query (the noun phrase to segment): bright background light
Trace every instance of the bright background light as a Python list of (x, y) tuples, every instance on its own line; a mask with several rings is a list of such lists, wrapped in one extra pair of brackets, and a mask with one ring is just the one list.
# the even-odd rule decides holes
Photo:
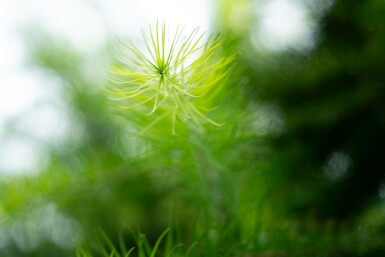
[(288, 0), (271, 0), (267, 1), (264, 1), (256, 7), (257, 24), (252, 35), (252, 39), (257, 47), (266, 49), (266, 50), (275, 52), (289, 49), (293, 49), (299, 51), (307, 51), (312, 49), (315, 44), (315, 38), (314, 36), (316, 24), (314, 19), (310, 16), (309, 10), (302, 1)]

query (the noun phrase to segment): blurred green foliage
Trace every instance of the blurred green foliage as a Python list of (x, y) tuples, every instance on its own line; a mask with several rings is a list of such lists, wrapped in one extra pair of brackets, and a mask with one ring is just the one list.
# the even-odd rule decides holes
[[(69, 140), (58, 146), (50, 146), (48, 164), (37, 174), (0, 180), (0, 256), (76, 256), (97, 256), (121, 256), (120, 247), (136, 247), (131, 256), (215, 256), (384, 256), (385, 223), (383, 149), (385, 141), (385, 97), (383, 69), (385, 37), (385, 2), (378, 0), (364, 2), (337, 1), (319, 21), (321, 28), (317, 46), (311, 52), (303, 53), (289, 49), (280, 53), (266, 53), (255, 48), (250, 42), (253, 16), (246, 16), (236, 24), (230, 24), (229, 11), (243, 10), (248, 1), (220, 1), (218, 24), (224, 40), (222, 54), (240, 52), (232, 72), (220, 92), (221, 101), (213, 116), (222, 117), (227, 123), (223, 126), (208, 125), (203, 132), (180, 126), (174, 136), (170, 132), (170, 124), (154, 126), (150, 133), (140, 136), (132, 135), (137, 129), (154, 117), (130, 110), (122, 112), (112, 105), (104, 91), (108, 83), (107, 64), (113, 62), (113, 48), (109, 45), (95, 57), (81, 55), (67, 42), (36, 31), (26, 32), (32, 65), (61, 80), (63, 95), (73, 127)], [(141, 237), (129, 231), (140, 231)], [(159, 237), (167, 230), (166, 238)], [(101, 243), (99, 230), (104, 235)]]

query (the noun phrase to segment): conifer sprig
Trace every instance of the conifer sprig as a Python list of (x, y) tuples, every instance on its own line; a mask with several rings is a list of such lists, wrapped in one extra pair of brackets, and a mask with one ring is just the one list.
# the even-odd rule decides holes
[(201, 129), (203, 123), (210, 123), (217, 126), (222, 125), (206, 116), (207, 110), (211, 108), (209, 100), (213, 98), (213, 94), (221, 91), (217, 89), (222, 86), (225, 78), (228, 73), (228, 67), (233, 58), (221, 56), (221, 43), (219, 37), (205, 39), (206, 32), (200, 33), (198, 27), (188, 33), (178, 27), (170, 37), (165, 23), (161, 24), (157, 23), (155, 27), (149, 26), (149, 34), (142, 33), (142, 45), (136, 44), (132, 39), (127, 42), (119, 41), (119, 64), (113, 65), (111, 73), (113, 75), (111, 93), (111, 99), (118, 101), (121, 108), (134, 109), (144, 114), (151, 115), (157, 112), (157, 117), (150, 122), (151, 127), (159, 121), (167, 117), (171, 117), (173, 134), (175, 134), (175, 124), (177, 120), (186, 122), (190, 120)]

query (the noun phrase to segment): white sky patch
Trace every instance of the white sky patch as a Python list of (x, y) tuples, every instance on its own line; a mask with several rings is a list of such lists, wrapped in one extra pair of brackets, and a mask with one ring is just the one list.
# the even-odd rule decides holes
[(36, 143), (30, 141), (25, 139), (19, 138), (5, 139), (7, 138), (0, 138), (1, 142), (0, 155), (0, 172), (4, 174), (5, 173), (11, 175), (16, 175), (35, 172), (37, 169), (42, 167), (44, 163), (44, 154)]
[(116, 36), (122, 37), (126, 37), (135, 32), (136, 34), (139, 30), (138, 25), (144, 23), (143, 18), (143, 14), (138, 11), (140, 7), (140, 1), (114, 0), (108, 1), (99, 1), (99, 8), (101, 11), (102, 18), (107, 25), (108, 29), (110, 33)]
[(40, 28), (52, 34), (66, 39), (76, 48), (82, 51), (96, 50), (106, 42), (106, 27), (98, 12), (90, 5), (86, 1), (62, 0), (47, 1), (45, 0), (34, 0), (32, 1), (28, 1), (26, 7), (29, 10), (33, 10), (26, 13), (26, 19), (31, 21), (37, 25)]
[(10, 1), (4, 0), (0, 0), (0, 78), (5, 74), (16, 67), (18, 67), (23, 61), (25, 53), (24, 52), (23, 42), (21, 42), (17, 36), (17, 26), (19, 22), (19, 19), (16, 12), (16, 6)]
[[(64, 126), (69, 126), (67, 120), (56, 121), (49, 116), (49, 112), (56, 112), (56, 118), (65, 116), (55, 108), (49, 110), (48, 114), (43, 112), (38, 112), (40, 105), (49, 101), (60, 102), (55, 91), (58, 81), (42, 73), (25, 70), (20, 69), (0, 76), (0, 172), (15, 175), (36, 172), (44, 166), (46, 160), (44, 148), (35, 141), (37, 140), (32, 141), (29, 137), (36, 138), (42, 141), (53, 141), (64, 140), (64, 135), (63, 130), (58, 129)], [(15, 121), (22, 124), (21, 129), (15, 133), (5, 131), (7, 123)], [(21, 133), (24, 129), (25, 133)]]
[(157, 0), (128, 1), (122, 0), (112, 0), (101, 3), (100, 7), (102, 11), (109, 28), (116, 36), (125, 38), (128, 37), (135, 37), (139, 35), (142, 29), (147, 29), (149, 25), (154, 26), (157, 21), (164, 22), (171, 26), (185, 26), (189, 29), (192, 29), (198, 26), (204, 31), (210, 31), (212, 12), (211, 2), (206, 0), (197, 0), (193, 1), (189, 0), (165, 0), (161, 1)]
[(185, 26), (190, 29), (195, 27), (200, 26), (202, 30), (209, 30), (210, 26), (210, 20), (212, 9), (211, 11), (210, 1), (204, 0), (177, 0), (179, 1), (171, 0), (165, 0), (161, 1), (157, 0), (142, 0), (141, 3), (141, 10), (145, 16), (146, 22), (153, 24), (158, 20), (174, 25), (178, 25)]
[[(11, 69), (13, 69), (18, 66), (23, 62), (24, 56), (24, 48), (21, 42), (12, 35), (11, 31), (7, 31), (7, 27), (0, 19), (0, 76), (2, 76), (6, 73)], [(1, 12), (0, 15), (1, 18)]]
[(50, 145), (57, 145), (64, 144), (68, 139), (70, 137), (71, 125), (75, 125), (68, 122), (69, 118), (66, 111), (60, 106), (56, 104), (52, 104), (46, 103), (34, 108), (31, 112), (26, 114), (24, 118), (16, 125), (20, 128), (17, 129), (27, 134), (33, 138)]
[(314, 31), (315, 27), (315, 23), (309, 16), (309, 11), (302, 2), (293, 0), (272, 0), (263, 2), (257, 9), (257, 25), (252, 36), (253, 41), (257, 47), (261, 47), (270, 51), (283, 51), (288, 49), (292, 49), (300, 51), (307, 51), (313, 48), (315, 44)]
[(16, 69), (4, 74), (0, 74), (0, 131), (1, 133), (2, 127), (7, 119), (14, 118), (32, 109), (37, 103), (47, 101), (58, 101), (58, 96), (54, 89), (58, 89), (57, 85), (58, 81), (44, 74), (25, 69)]

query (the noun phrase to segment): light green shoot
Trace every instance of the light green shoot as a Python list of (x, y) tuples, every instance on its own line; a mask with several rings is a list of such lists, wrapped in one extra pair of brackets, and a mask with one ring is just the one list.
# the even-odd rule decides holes
[(135, 43), (131, 40), (127, 43), (119, 41), (119, 54), (118, 59), (120, 63), (112, 67), (112, 84), (110, 98), (119, 102), (118, 106), (127, 109), (137, 109), (144, 114), (157, 116), (144, 127), (146, 131), (161, 120), (169, 118), (172, 125), (172, 134), (177, 133), (175, 128), (177, 121), (189, 122), (189, 120), (199, 127), (202, 127), (202, 123), (209, 123), (216, 126), (222, 125), (221, 123), (213, 121), (204, 110), (212, 109), (209, 100), (213, 98), (212, 94), (218, 92), (223, 83), (223, 78), (228, 74), (228, 67), (233, 58), (220, 56), (219, 52), (221, 44), (218, 37), (204, 40), (205, 33), (199, 32), (199, 28), (195, 28), (192, 32), (185, 34), (183, 29), (177, 27), (174, 34), (168, 36), (168, 29), (165, 23), (159, 25), (158, 21), (154, 27), (149, 26), (149, 34), (142, 33), (143, 41), (141, 45)]

